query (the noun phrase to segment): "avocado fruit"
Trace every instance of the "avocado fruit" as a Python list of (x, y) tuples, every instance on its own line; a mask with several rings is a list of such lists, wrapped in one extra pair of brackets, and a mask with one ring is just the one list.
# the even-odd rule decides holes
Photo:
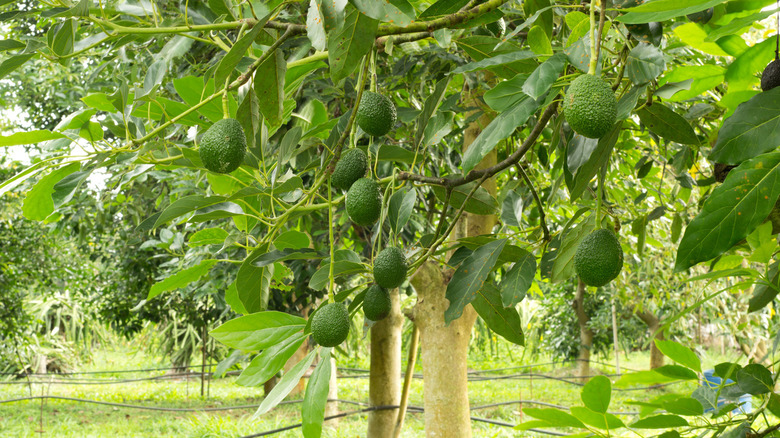
[(563, 114), (570, 127), (579, 134), (589, 138), (599, 139), (611, 130), (616, 120), (617, 110), (617, 100), (611, 87), (607, 82), (596, 76), (589, 74), (583, 74), (572, 81), (565, 95), (563, 103)]
[(363, 309), (365, 317), (369, 320), (374, 321), (378, 321), (382, 320), (388, 316), (391, 310), (391, 298), (388, 290), (378, 285), (372, 285), (366, 292), (363, 302)]
[(366, 178), (360, 178), (352, 184), (346, 195), (346, 211), (352, 222), (358, 225), (367, 226), (374, 224), (379, 218), (381, 211), (381, 197), (378, 183), (372, 179)]
[(375, 257), (373, 269), (374, 280), (376, 284), (387, 289), (392, 289), (398, 287), (405, 281), (408, 267), (407, 262), (402, 250), (396, 247), (388, 247), (384, 249)]
[(350, 326), (350, 319), (348, 310), (343, 303), (334, 303), (326, 304), (319, 308), (312, 318), (311, 325), (311, 330), (312, 336), (317, 343), (324, 347), (334, 347), (344, 342), (349, 334)]
[(762, 74), (761, 81), (761, 87), (763, 91), (767, 91), (780, 85), (780, 59), (776, 56), (774, 60), (765, 68)]
[(613, 232), (607, 229), (599, 229), (592, 232), (582, 239), (574, 255), (574, 264), (575, 270), (580, 279), (588, 286), (600, 287), (605, 285), (617, 277), (622, 270), (623, 262), (623, 251), (617, 238)]
[(342, 190), (348, 190), (354, 182), (360, 178), (365, 176), (368, 168), (368, 158), (365, 152), (361, 149), (357, 148), (347, 150), (343, 153), (340, 159), (337, 163), (331, 176), (331, 185)]
[(244, 131), (241, 125), (236, 119), (230, 118), (225, 118), (216, 122), (209, 128), (205, 132), (200, 139), (199, 150), (199, 155), (205, 168), (216, 173), (229, 173), (235, 170), (242, 164), (246, 150), (246, 139)]
[(387, 134), (395, 124), (397, 115), (395, 106), (389, 98), (383, 95), (369, 91), (364, 91), (359, 105), (357, 110), (356, 119), (357, 124), (363, 131), (372, 136), (383, 136)]

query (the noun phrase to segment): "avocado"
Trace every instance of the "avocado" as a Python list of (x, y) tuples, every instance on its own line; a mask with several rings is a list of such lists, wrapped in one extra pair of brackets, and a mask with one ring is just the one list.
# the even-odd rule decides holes
[(343, 303), (328, 303), (319, 308), (312, 317), (311, 328), (312, 336), (317, 343), (324, 347), (335, 347), (345, 341), (349, 333), (350, 327), (350, 319), (348, 310)]
[(405, 257), (401, 249), (394, 247), (388, 247), (384, 249), (375, 257), (373, 270), (374, 280), (379, 286), (389, 289), (395, 288), (399, 286), (405, 281), (408, 267)]
[(331, 182), (332, 186), (342, 190), (348, 190), (354, 182), (366, 174), (368, 167), (368, 159), (366, 154), (362, 149), (356, 148), (352, 148), (343, 153), (340, 159), (337, 163), (331, 176)]
[(780, 85), (780, 59), (776, 56), (775, 60), (768, 64), (762, 74), (761, 81), (761, 87), (763, 91), (767, 91)]
[(600, 78), (590, 74), (584, 74), (573, 80), (565, 94), (563, 105), (563, 112), (567, 122), (574, 131), (586, 137), (593, 138), (600, 138), (612, 129), (615, 122), (617, 111), (617, 102), (613, 91), (609, 84)]
[(363, 308), (365, 317), (369, 320), (374, 321), (379, 321), (387, 317), (391, 310), (391, 298), (388, 290), (378, 285), (373, 285), (367, 289), (363, 302)]
[(371, 225), (377, 221), (380, 215), (382, 206), (381, 201), (381, 197), (378, 183), (371, 179), (367, 178), (360, 178), (352, 184), (346, 195), (346, 210), (348, 215), (353, 222), (358, 225), (367, 226)]
[(574, 264), (575, 270), (580, 279), (587, 285), (597, 287), (605, 285), (618, 276), (622, 269), (623, 263), (623, 251), (617, 238), (612, 231), (605, 229), (598, 229), (583, 238), (576, 250), (574, 257)]
[(369, 91), (364, 91), (359, 105), (357, 110), (356, 119), (357, 124), (363, 131), (372, 136), (384, 136), (389, 132), (396, 122), (396, 108), (392, 101), (387, 97), (380, 94)]
[(226, 118), (216, 122), (209, 128), (206, 131), (200, 139), (199, 150), (199, 155), (206, 169), (218, 173), (229, 173), (235, 170), (242, 164), (246, 150), (246, 138), (242, 127), (236, 119), (230, 118)]

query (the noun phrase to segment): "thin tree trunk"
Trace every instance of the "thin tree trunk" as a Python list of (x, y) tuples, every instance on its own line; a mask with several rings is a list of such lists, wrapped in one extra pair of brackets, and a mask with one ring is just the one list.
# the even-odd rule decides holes
[[(645, 311), (637, 311), (636, 313), (637, 317), (647, 325), (650, 332), (654, 337), (654, 339), (663, 340), (664, 338), (663, 332), (658, 330), (660, 325), (660, 320), (655, 314)], [(651, 342), (650, 359), (650, 368), (655, 369), (664, 365), (665, 357), (657, 347), (655, 342)]]
[(467, 365), (466, 359), (472, 327), (476, 319), (476, 313), (471, 305), (467, 305), (462, 316), (447, 326), (444, 321), (444, 311), (449, 305), (449, 301), (445, 298), (447, 279), (436, 263), (429, 261), (422, 265), (412, 279), (412, 285), (416, 288), (418, 300), (414, 310), (414, 320), (420, 331), (421, 355), (424, 378), (423, 384), (425, 429), (427, 438), (468, 438), (472, 437), (468, 394)]
[(572, 304), (577, 318), (580, 331), (580, 346), (578, 358), (578, 368), (577, 375), (584, 378), (590, 375), (590, 360), (593, 341), (593, 331), (587, 326), (590, 318), (585, 311), (584, 306), (584, 302), (586, 290), (586, 286), (582, 281), (578, 279), (578, 285), (574, 300)]
[[(399, 291), (395, 290), (390, 293), (391, 301), (391, 312), (386, 318), (378, 322), (370, 329), (371, 347), (369, 391), (369, 402), (371, 406), (378, 406), (399, 405), (401, 393), (401, 330), (403, 322), (400, 307)], [(397, 409), (371, 411), (368, 420), (368, 438), (392, 438), (398, 411)]]
[[(472, 438), (468, 393), (467, 362), (470, 335), (478, 314), (471, 305), (465, 306), (462, 316), (445, 326), (444, 313), (450, 304), (446, 297), (446, 289), (452, 273), (439, 267), (436, 263), (429, 261), (422, 265), (412, 279), (412, 284), (417, 292), (417, 303), (414, 309), (413, 318), (420, 331), (421, 357), (424, 379), (424, 407), (426, 438)], [(496, 221), (495, 215), (480, 215), (464, 214), (456, 225), (452, 239), (491, 233)], [(470, 124), (464, 132), (464, 153), (493, 117), (484, 113), (478, 120)], [(478, 106), (479, 90), (465, 90), (465, 106)], [(475, 169), (493, 166), (497, 161), (495, 149), (484, 158)], [(490, 179), (481, 184), (489, 193), (496, 195), (496, 184), (494, 179)]]

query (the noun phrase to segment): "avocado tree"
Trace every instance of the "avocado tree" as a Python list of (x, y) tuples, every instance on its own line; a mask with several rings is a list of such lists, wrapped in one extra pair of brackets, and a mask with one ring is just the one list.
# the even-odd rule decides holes
[[(780, 194), (777, 182), (780, 90), (761, 86), (760, 72), (777, 54), (777, 38), (756, 32), (755, 22), (771, 16), (767, 0), (617, 0), (613, 2), (472, 0), (309, 1), (107, 2), (59, 0), (5, 5), (2, 19), (9, 23), (0, 75), (7, 90), (25, 82), (24, 70), (36, 64), (84, 77), (79, 104), (52, 127), (41, 125), (1, 137), (0, 146), (38, 144), (44, 153), (25, 170), (0, 183), (2, 194), (29, 180), (38, 182), (26, 194), (23, 211), (29, 219), (54, 222), (95, 170), (116, 175), (119, 189), (146, 173), (174, 175), (192, 182), (157, 199), (155, 212), (142, 220), (139, 230), (169, 229), (183, 253), (170, 255), (170, 275), (151, 286), (148, 300), (170, 291), (202, 284), (224, 265), (238, 266), (230, 287), (217, 293), (239, 316), (210, 332), (217, 341), (241, 351), (258, 352), (241, 377), (258, 385), (274, 376), (309, 337), (321, 344), (287, 371), (257, 410), (262, 415), (282, 400), (318, 357), (301, 405), (305, 436), (320, 436), (332, 365), (354, 321), (375, 309), (375, 297), (390, 297), (389, 317), (371, 322), (372, 376), (396, 376), (380, 388), (372, 377), (371, 403), (403, 406), (406, 395), (399, 386), (401, 313), (410, 317), (421, 340), (427, 435), (434, 437), (471, 436), (466, 375), (467, 346), (476, 317), (511, 343), (525, 342), (517, 306), (537, 281), (578, 281), (575, 304), (641, 261), (647, 241), (671, 246), (678, 240), (647, 225), (668, 219), (680, 239), (673, 268), (703, 282), (735, 277), (734, 285), (756, 285), (749, 310), (761, 311), (777, 293), (776, 236), (764, 226)], [(697, 435), (703, 427), (745, 437), (758, 415), (734, 421), (721, 416), (691, 427), (683, 415), (702, 415), (717, 392), (678, 396), (689, 410), (658, 402), (632, 428), (671, 429), (666, 436)], [(610, 384), (599, 377), (585, 387), (582, 406), (567, 414), (525, 410), (543, 426), (579, 427), (602, 436), (625, 425), (606, 413)], [(272, 290), (289, 284), (293, 264), (303, 260), (317, 265), (307, 287), (328, 297), (307, 318), (268, 309)], [(626, 379), (627, 383), (697, 378), (701, 363), (691, 349), (671, 341), (656, 340), (657, 349), (677, 363)], [(720, 377), (732, 377), (741, 391), (762, 397), (757, 409), (775, 411), (772, 372), (762, 365), (731, 365), (718, 368)], [(397, 436), (404, 413), (393, 410), (371, 413), (369, 436)], [(661, 331), (723, 293), (704, 290), (696, 301), (662, 322)], [(744, 259), (745, 267), (707, 271), (698, 265), (729, 253)], [(416, 295), (415, 308), (400, 310), (399, 293)], [(375, 282), (389, 294), (367, 294)], [(187, 234), (188, 226), (202, 223), (206, 228)]]

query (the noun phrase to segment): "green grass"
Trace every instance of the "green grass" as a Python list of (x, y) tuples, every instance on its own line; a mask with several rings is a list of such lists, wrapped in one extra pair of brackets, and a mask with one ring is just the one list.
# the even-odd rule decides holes
[[(0, 405), (0, 436), (29, 437), (238, 437), (300, 423), (300, 404), (292, 404), (281, 406), (260, 418), (252, 419), (254, 409), (208, 412), (160, 412), (54, 400), (35, 400)], [(200, 380), (194, 375), (190, 380), (184, 379), (133, 382), (108, 385), (33, 384), (32, 395), (53, 395), (149, 406), (174, 408), (222, 407), (260, 403), (263, 397), (262, 388), (248, 388), (235, 385), (235, 376), (212, 381), (208, 399), (200, 399)], [(469, 382), (471, 407), (514, 400), (536, 400), (566, 406), (580, 405), (579, 387), (559, 381), (537, 378), (529, 379), (501, 379)], [(132, 342), (94, 351), (91, 362), (80, 367), (79, 371), (112, 370), (165, 367), (165, 363), (134, 350)], [(473, 352), (469, 364), (471, 370), (479, 371), (550, 361), (544, 358), (520, 360), (523, 350), (502, 344), (499, 356)], [(614, 391), (609, 411), (618, 412), (636, 411), (637, 407), (627, 404), (633, 400), (647, 401), (669, 391), (663, 388), (647, 391)], [(515, 424), (531, 419), (522, 415), (519, 403), (472, 411), (474, 416)], [(352, 437), (365, 435), (367, 414), (351, 416), (340, 420), (337, 428), (325, 428), (324, 437)], [(339, 398), (364, 402), (368, 399), (368, 379), (345, 378), (339, 380)], [(521, 372), (530, 372), (564, 377), (574, 373), (573, 365), (557, 365), (515, 370), (478, 374), (484, 376), (507, 376)], [(517, 437), (518, 430), (473, 421), (474, 437)], [(423, 415), (410, 412), (405, 425), (403, 437), (415, 437), (424, 435)], [(630, 357), (620, 356), (621, 365), (627, 369), (646, 369), (650, 359), (646, 353), (634, 353)], [(0, 385), (0, 400), (28, 396), (30, 391), (27, 385)], [(124, 379), (164, 375), (164, 372), (124, 374), (120, 373), (80, 376), (85, 378)], [(415, 379), (412, 386), (410, 406), (423, 406), (423, 381)], [(725, 360), (737, 360), (736, 354), (729, 357), (711, 356), (705, 352), (702, 357), (705, 368)], [(366, 368), (368, 358), (364, 355), (350, 362), (341, 357), (339, 366)], [(614, 367), (607, 365), (592, 365), (593, 373), (614, 374)], [(675, 386), (674, 390), (691, 392), (695, 387), (694, 382)], [(299, 437), (300, 429), (272, 435), (278, 437)], [(360, 407), (340, 403), (340, 411), (353, 411)], [(613, 359), (596, 359), (613, 363)], [(56, 381), (67, 378), (50, 377)], [(418, 362), (417, 372), (423, 372)], [(633, 417), (621, 417), (627, 422)], [(538, 407), (526, 404), (522, 407)]]

